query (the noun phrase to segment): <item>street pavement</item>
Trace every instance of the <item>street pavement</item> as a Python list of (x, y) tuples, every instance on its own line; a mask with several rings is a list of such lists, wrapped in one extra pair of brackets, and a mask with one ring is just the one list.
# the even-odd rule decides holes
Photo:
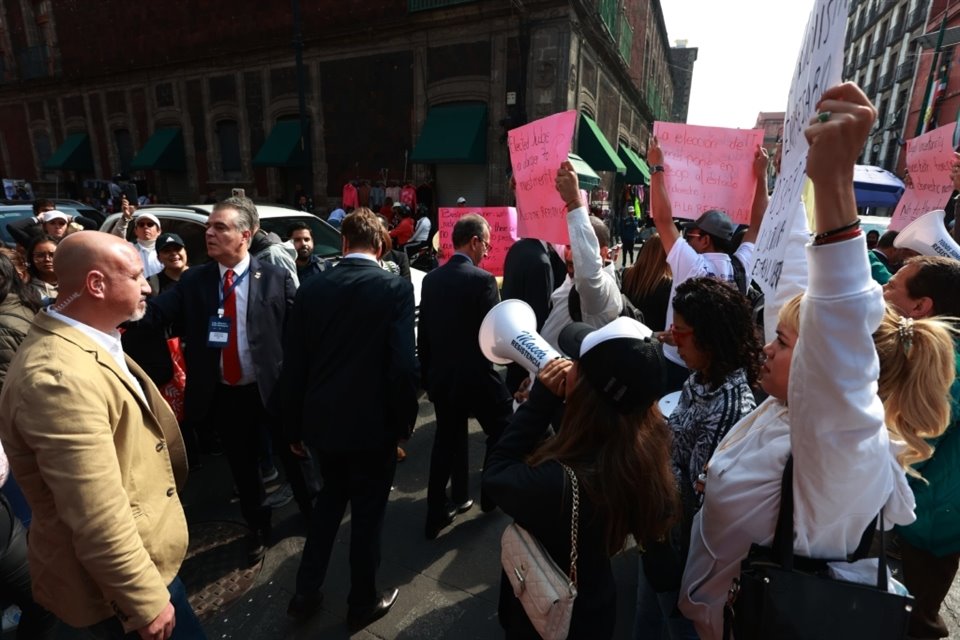
[[(432, 405), (423, 398), (416, 432), (405, 448), (409, 456), (398, 467), (383, 530), (383, 553), (378, 585), (383, 589), (397, 587), (400, 591), (398, 601), (388, 615), (352, 637), (431, 640), (503, 637), (496, 615), (500, 573), (499, 537), (509, 520), (501, 511), (483, 515), (477, 505), (434, 539), (427, 542), (423, 533), (426, 510), (426, 485), (435, 423)], [(349, 586), (349, 510), (340, 529), (323, 590), (325, 598), (318, 615), (300, 625), (286, 616), (286, 607), (294, 591), (295, 577), (306, 529), (294, 502), (274, 512), (275, 544), (270, 548), (255, 584), (241, 599), (204, 623), (210, 638), (254, 638), (260, 640), (311, 638), (338, 639), (351, 637), (344, 624)], [(193, 472), (183, 498), (189, 521), (240, 520), (238, 506), (229, 503), (232, 491), (224, 458), (205, 456), (203, 468)], [(636, 585), (636, 551), (626, 551), (614, 560), (621, 600), (618, 607), (617, 638), (630, 638)], [(471, 496), (478, 501), (484, 437), (476, 422), (470, 421)]]

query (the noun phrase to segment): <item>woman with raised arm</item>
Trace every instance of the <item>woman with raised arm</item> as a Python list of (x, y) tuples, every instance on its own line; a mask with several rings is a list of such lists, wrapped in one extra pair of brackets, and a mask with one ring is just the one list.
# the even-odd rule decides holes
[[(804, 298), (782, 308), (775, 339), (763, 348), (767, 359), (761, 370), (761, 386), (771, 396), (730, 430), (717, 447), (705, 471), (704, 505), (693, 521), (690, 552), (681, 587), (680, 609), (693, 621), (702, 640), (718, 640), (723, 634), (723, 606), (752, 542), (768, 546), (773, 539), (780, 502), (782, 476), (788, 456), (793, 456), (794, 550), (799, 555), (816, 558), (842, 558), (855, 551), (867, 527), (882, 508), (886, 527), (913, 522), (914, 497), (906, 480), (906, 466), (913, 456), (901, 456), (905, 444), (891, 439), (877, 384), (881, 368), (890, 363), (878, 360), (873, 335), (885, 320), (882, 290), (871, 279), (864, 238), (860, 231), (853, 185), (853, 167), (877, 115), (870, 101), (854, 83), (845, 83), (826, 90), (818, 105), (819, 112), (805, 132), (810, 145), (806, 168), (816, 192), (816, 237), (808, 248), (809, 286)], [(953, 347), (939, 340), (918, 340), (904, 330), (896, 359), (913, 364), (896, 372), (902, 386), (908, 386), (934, 352)], [(928, 404), (946, 403), (952, 375), (923, 390)], [(913, 323), (912, 335), (935, 328)]]

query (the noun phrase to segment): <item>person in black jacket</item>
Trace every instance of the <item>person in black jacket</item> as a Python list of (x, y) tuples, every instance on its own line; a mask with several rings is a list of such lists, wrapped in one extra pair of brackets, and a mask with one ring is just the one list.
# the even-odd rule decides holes
[(352, 632), (385, 615), (396, 601), (398, 590), (377, 591), (376, 580), (384, 515), (396, 466), (397, 441), (410, 436), (418, 413), (414, 321), (414, 293), (412, 283), (383, 269), (377, 261), (382, 250), (380, 222), (368, 209), (359, 209), (344, 218), (341, 226), (344, 257), (337, 266), (309, 278), (297, 293), (285, 336), (281, 382), (285, 426), (291, 446), (301, 455), (308, 446), (318, 460), (324, 483), (315, 504), (296, 580), (296, 593), (288, 605), (288, 615), (303, 619), (315, 613), (324, 597), (320, 590), (326, 575), (332, 549), (348, 501), (351, 507), (350, 576), (347, 623)]
[[(478, 214), (466, 214), (457, 221), (451, 234), (455, 253), (447, 263), (426, 275), (422, 287), (418, 334), (418, 348), (423, 384), (436, 411), (436, 430), (431, 459), (427, 499), (428, 508), (425, 530), (426, 539), (434, 539), (444, 527), (451, 524), (456, 513), (464, 513), (474, 505), (468, 494), (468, 418), (474, 414), (486, 434), (488, 451), (503, 431), (512, 412), (512, 398), (500, 376), (481, 352), (477, 336), (485, 315), (500, 301), (495, 278), (478, 266), (490, 250), (490, 231), (488, 223)], [(481, 509), (491, 511), (495, 504), (481, 491)], [(452, 508), (447, 506), (446, 487), (449, 480), (451, 487)]]
[[(595, 331), (584, 323), (574, 323), (561, 330), (560, 349), (577, 360), (552, 360), (540, 373), (527, 401), (522, 404), (491, 454), (483, 476), (483, 487), (503, 510), (540, 541), (561, 570), (570, 571), (571, 492), (560, 462), (572, 468), (579, 482), (578, 587), (568, 638), (611, 638), (616, 618), (616, 591), (609, 559), (623, 548), (629, 533), (642, 545), (659, 538), (668, 531), (679, 510), (676, 488), (669, 462), (670, 434), (656, 403), (664, 387), (662, 360), (647, 328), (630, 318), (622, 317)], [(508, 638), (539, 638), (504, 573), (501, 580), (499, 618)], [(566, 404), (560, 433), (544, 441), (552, 417), (565, 398)]]

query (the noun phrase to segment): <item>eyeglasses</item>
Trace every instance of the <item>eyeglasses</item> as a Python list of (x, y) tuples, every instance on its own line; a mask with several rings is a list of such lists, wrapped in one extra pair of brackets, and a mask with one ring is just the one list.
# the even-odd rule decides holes
[(672, 323), (669, 330), (675, 344), (679, 343), (681, 339), (685, 339), (693, 335), (694, 331), (691, 329), (679, 329)]
[(704, 234), (698, 232), (692, 231), (686, 231), (684, 234), (685, 239), (693, 239), (703, 237)]
[(142, 221), (138, 221), (136, 225), (138, 227), (152, 227), (156, 226), (156, 222), (155, 224), (152, 220), (144, 220)]
[(53, 260), (55, 255), (54, 252), (38, 252), (33, 254), (34, 260), (44, 260), (48, 259)]
[(475, 237), (481, 242), (484, 247), (485, 254), (490, 252), (492, 248), (492, 244), (489, 242), (478, 236), (473, 236)]

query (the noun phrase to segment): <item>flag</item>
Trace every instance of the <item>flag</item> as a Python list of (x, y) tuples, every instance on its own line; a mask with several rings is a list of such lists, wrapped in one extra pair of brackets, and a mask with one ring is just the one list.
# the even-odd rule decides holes
[(949, 60), (941, 65), (939, 71), (939, 77), (934, 86), (924, 112), (924, 124), (922, 134), (936, 128), (937, 123), (936, 118), (936, 112), (940, 101), (946, 92), (948, 75)]

